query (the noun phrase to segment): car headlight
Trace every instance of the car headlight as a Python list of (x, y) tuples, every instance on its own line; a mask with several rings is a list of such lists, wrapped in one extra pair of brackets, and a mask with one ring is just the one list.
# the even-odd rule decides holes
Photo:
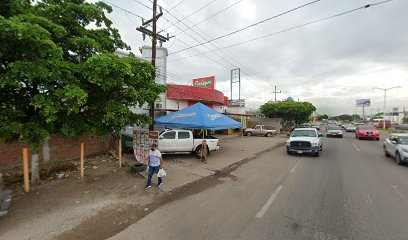
[(287, 146), (291, 145), (290, 144), (290, 140), (287, 140), (286, 143)]
[(315, 147), (319, 146), (318, 145), (318, 142), (312, 142), (312, 146)]

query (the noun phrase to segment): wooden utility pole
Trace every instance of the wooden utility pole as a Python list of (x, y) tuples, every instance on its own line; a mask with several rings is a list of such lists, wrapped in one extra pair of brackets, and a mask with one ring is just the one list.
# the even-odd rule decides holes
[(274, 101), (276, 104), (277, 100), (277, 93), (283, 93), (281, 91), (277, 91), (277, 87), (276, 84), (274, 88), (276, 89), (273, 91), (274, 95)]
[(29, 184), (29, 169), (28, 164), (29, 166), (28, 153), (28, 148), (23, 148), (23, 174), (24, 186), (24, 190), (25, 192), (29, 192), (30, 185)]
[[(142, 32), (144, 40), (146, 35), (148, 35), (152, 37), (152, 46), (151, 63), (155, 69), (156, 66), (156, 52), (157, 40), (158, 40), (162, 43), (168, 41), (170, 37), (167, 34), (167, 37), (161, 35), (157, 33), (157, 19), (163, 15), (161, 8), (160, 7), (160, 12), (161, 13), (157, 14), (157, 0), (153, 0), (153, 15), (152, 19), (149, 20), (145, 22), (143, 19), (142, 24), (143, 25), (135, 29), (141, 32)], [(150, 102), (149, 114), (152, 120), (152, 124), (149, 126), (149, 130), (152, 131), (154, 130), (154, 111), (155, 113), (154, 106), (154, 102)], [(156, 75), (156, 71), (154, 68), (152, 75), (153, 82), (155, 79)], [(152, 23), (152, 30), (147, 29), (145, 26), (149, 24)]]

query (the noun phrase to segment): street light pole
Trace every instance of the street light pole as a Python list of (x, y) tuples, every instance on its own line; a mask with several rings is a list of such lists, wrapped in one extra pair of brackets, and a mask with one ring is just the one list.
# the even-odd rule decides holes
[(402, 88), (399, 86), (396, 86), (388, 88), (383, 88), (375, 87), (372, 89), (376, 89), (384, 91), (384, 98), (383, 109), (384, 107), (383, 112), (383, 129), (386, 129), (386, 124), (385, 126), (386, 119), (385, 121), (386, 111), (386, 103), (387, 91), (393, 89), (398, 88)]

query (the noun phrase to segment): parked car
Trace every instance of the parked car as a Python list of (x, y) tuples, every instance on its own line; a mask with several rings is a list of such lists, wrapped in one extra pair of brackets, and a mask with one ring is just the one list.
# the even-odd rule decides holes
[(316, 130), (318, 129), (312, 128), (295, 128), (292, 132), (286, 144), (287, 153), (290, 155), (293, 153), (301, 154), (306, 153), (310, 153), (317, 157), (319, 156), (319, 152), (323, 150), (322, 137), (324, 136)]
[(341, 128), (336, 126), (329, 126), (327, 129), (327, 131), (326, 136), (329, 137), (338, 137), (342, 138), (343, 136), (343, 132)]
[(356, 128), (354, 125), (347, 125), (345, 129), (346, 132), (355, 132)]
[(394, 157), (397, 164), (401, 164), (405, 162), (408, 162), (408, 134), (391, 134), (385, 141), (383, 147), (385, 156), (390, 156)]
[[(199, 137), (194, 138), (192, 131), (188, 130), (166, 130), (159, 134), (158, 144), (158, 148), (162, 154), (175, 153), (186, 153), (190, 152), (194, 153), (197, 158), (200, 158), (201, 154), (202, 144), (203, 138)], [(219, 141), (217, 138), (210, 136), (205, 137), (207, 148), (207, 152), (215, 151), (219, 149)]]
[(276, 128), (275, 130), (272, 126), (262, 125), (255, 125), (251, 128), (248, 128), (244, 130), (244, 135), (248, 136), (257, 135), (262, 136), (271, 137), (276, 134)]
[(320, 125), (316, 124), (314, 124), (310, 127), (317, 129), (318, 130), (320, 130)]
[(374, 139), (378, 141), (380, 136), (379, 134), (379, 130), (378, 130), (372, 125), (358, 125), (356, 128), (355, 133), (355, 137), (358, 139)]
[(9, 210), (11, 205), (12, 195), (12, 191), (10, 190), (3, 190), (3, 184), (2, 177), (2, 173), (0, 173), (0, 217), (1, 217), (7, 214)]

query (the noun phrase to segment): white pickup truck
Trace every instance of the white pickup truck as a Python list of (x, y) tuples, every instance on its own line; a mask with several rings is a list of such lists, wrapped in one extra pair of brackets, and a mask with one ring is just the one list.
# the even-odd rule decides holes
[[(203, 138), (201, 137), (194, 138), (192, 131), (186, 130), (167, 130), (159, 134), (158, 144), (158, 148), (162, 154), (171, 153), (185, 153), (187, 152), (194, 153), (197, 158), (200, 158), (201, 154), (202, 144)], [(219, 141), (216, 137), (208, 136), (204, 138), (207, 144), (207, 152), (210, 153), (210, 151), (215, 151), (219, 149)]]

